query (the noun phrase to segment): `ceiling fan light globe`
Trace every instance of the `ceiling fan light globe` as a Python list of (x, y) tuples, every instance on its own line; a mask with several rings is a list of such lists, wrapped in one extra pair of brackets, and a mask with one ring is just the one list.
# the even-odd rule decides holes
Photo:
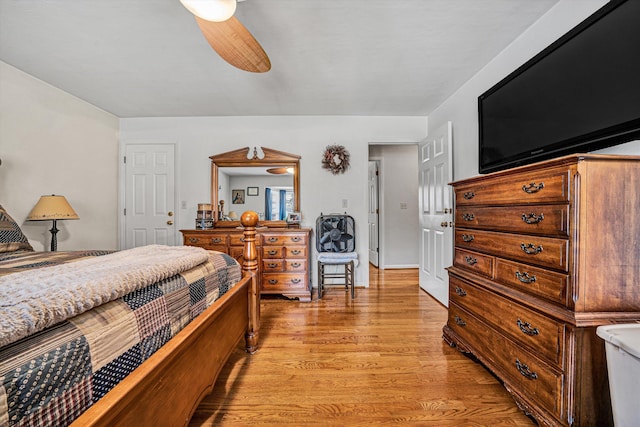
[(214, 22), (222, 22), (227, 20), (234, 15), (236, 8), (236, 0), (180, 0), (184, 7), (193, 14), (204, 20)]

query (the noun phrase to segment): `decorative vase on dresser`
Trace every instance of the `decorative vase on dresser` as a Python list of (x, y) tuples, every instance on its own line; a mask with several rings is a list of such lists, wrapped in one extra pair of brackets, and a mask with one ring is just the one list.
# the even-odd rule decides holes
[(604, 343), (595, 333), (597, 326), (605, 324), (640, 322), (640, 156), (571, 155), (535, 164), (452, 182), (455, 193), (455, 264), (449, 268), (449, 314), (443, 337), (449, 344), (473, 355), (499, 378), (521, 408), (543, 425), (613, 426)]
[[(297, 298), (301, 301), (311, 301), (312, 289), (309, 272), (310, 263), (309, 259), (310, 253), (309, 247), (311, 228), (262, 228), (257, 231), (258, 265), (258, 276), (261, 287), (261, 295), (278, 294), (291, 298)], [(229, 254), (241, 263), (243, 255), (243, 237), (242, 230), (223, 227), (205, 230), (181, 230), (184, 245), (196, 246), (211, 250), (215, 250)]]

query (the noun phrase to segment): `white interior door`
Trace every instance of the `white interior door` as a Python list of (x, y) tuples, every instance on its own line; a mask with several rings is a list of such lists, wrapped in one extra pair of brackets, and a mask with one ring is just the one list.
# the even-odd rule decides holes
[(175, 183), (175, 157), (173, 144), (132, 144), (125, 147), (125, 209), (124, 213), (125, 231), (125, 249), (152, 244), (175, 245), (175, 197), (174, 193)]
[(369, 197), (368, 220), (369, 244), (369, 262), (378, 268), (379, 265), (379, 188), (378, 184), (379, 170), (379, 161), (368, 161), (368, 177)]
[(444, 305), (448, 307), (448, 276), (445, 269), (453, 263), (452, 190), (448, 184), (452, 179), (452, 123), (448, 122), (433, 132), (419, 146), (419, 201), (420, 217), (419, 282), (421, 287)]

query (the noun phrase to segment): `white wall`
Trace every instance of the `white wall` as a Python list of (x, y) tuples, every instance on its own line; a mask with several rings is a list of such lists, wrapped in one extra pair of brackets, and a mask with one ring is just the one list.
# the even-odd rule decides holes
[[(562, 0), (536, 22), (479, 72), (468, 81), (429, 116), (429, 129), (436, 129), (447, 121), (452, 120), (454, 138), (453, 147), (454, 179), (458, 180), (478, 174), (478, 140), (477, 97), (582, 21), (605, 4), (607, 0)], [(630, 143), (599, 151), (605, 153), (640, 154), (640, 143)]]
[[(356, 284), (368, 286), (367, 185), (368, 157), (368, 145), (372, 142), (392, 141), (415, 143), (426, 136), (426, 117), (370, 117), (284, 116), (279, 117), (209, 117), (120, 119), (121, 144), (147, 142), (176, 141), (178, 164), (176, 170), (179, 201), (185, 201), (188, 209), (179, 209), (177, 218), (178, 228), (193, 228), (196, 216), (197, 204), (209, 200), (210, 174), (209, 156), (248, 146), (262, 146), (300, 155), (300, 202), (303, 226), (315, 228), (315, 220), (321, 213), (348, 212), (356, 220), (357, 246), (361, 262), (356, 273)], [(344, 175), (333, 175), (321, 167), (322, 154), (326, 146), (332, 144), (342, 144), (349, 151), (351, 167)], [(343, 198), (347, 200), (348, 205), (346, 209), (342, 207)], [(312, 280), (317, 283), (315, 268)]]
[(391, 145), (371, 145), (369, 151), (371, 160), (380, 160), (379, 182), (380, 200), (380, 239), (379, 243), (380, 251), (380, 268), (418, 268), (419, 252), (418, 181), (418, 146), (414, 144), (395, 144)]
[(42, 194), (63, 194), (79, 216), (79, 220), (59, 221), (58, 246), (59, 250), (94, 249), (117, 249), (117, 200), (118, 118), (0, 61), (0, 159), (0, 202), (20, 225), (35, 250), (49, 249), (51, 221), (24, 221)]

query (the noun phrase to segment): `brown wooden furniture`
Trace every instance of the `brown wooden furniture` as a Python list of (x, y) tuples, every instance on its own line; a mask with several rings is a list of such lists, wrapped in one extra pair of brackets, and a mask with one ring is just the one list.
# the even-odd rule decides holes
[[(259, 157), (256, 149), (250, 152), (250, 147), (240, 149), (211, 156), (211, 200), (214, 210), (214, 218), (218, 219), (218, 204), (220, 200), (218, 195), (219, 181), (219, 168), (291, 168), (293, 171), (293, 212), (300, 212), (299, 180), (300, 174), (300, 156), (262, 147), (263, 157)], [(270, 221), (261, 220), (259, 226), (282, 227), (288, 226), (285, 221), (276, 220)], [(236, 227), (240, 225), (238, 221), (219, 221), (215, 220), (215, 227), (223, 227), (227, 228)], [(231, 207), (228, 203), (227, 208)]]
[[(311, 230), (307, 228), (262, 228), (257, 231), (257, 241), (259, 272), (257, 273), (260, 290), (262, 294), (280, 294), (290, 298), (297, 298), (303, 301), (311, 301), (312, 295), (310, 276), (310, 236)], [(209, 230), (181, 230), (184, 245), (201, 247), (228, 253), (242, 263), (243, 245), (243, 236), (240, 230), (225, 228), (216, 228)]]
[[(258, 218), (256, 212), (245, 212), (240, 219), (244, 228), (243, 280), (212, 305), (96, 403), (71, 425), (78, 426), (100, 426), (187, 425), (198, 404), (211, 391), (221, 369), (244, 335), (247, 351), (253, 354), (257, 349), (260, 319), (260, 303), (256, 272), (257, 266), (256, 235), (255, 228)], [(199, 360), (196, 367), (193, 360)]]
[(452, 183), (456, 197), (454, 265), (450, 269), (450, 301), (448, 321), (444, 329), (444, 339), (462, 351), (471, 353), (499, 377), (523, 410), (533, 415), (540, 424), (557, 425), (605, 426), (613, 424), (609, 394), (604, 344), (595, 334), (596, 326), (609, 323), (640, 321), (640, 246), (638, 239), (640, 232), (640, 157), (574, 155)]

